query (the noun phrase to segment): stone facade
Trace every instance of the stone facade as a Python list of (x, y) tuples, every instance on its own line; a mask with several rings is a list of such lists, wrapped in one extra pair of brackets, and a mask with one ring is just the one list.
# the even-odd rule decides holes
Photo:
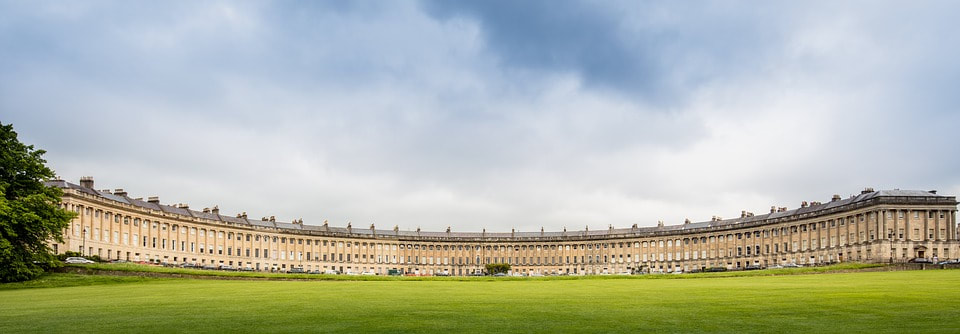
[(603, 230), (477, 233), (405, 231), (367, 228), (304, 224), (300, 219), (287, 224), (272, 218), (248, 219), (245, 213), (235, 216), (221, 215), (216, 207), (196, 212), (185, 205), (162, 205), (157, 198), (133, 199), (121, 190), (93, 190), (93, 178), (83, 178), (80, 185), (57, 180), (47, 184), (64, 189), (62, 207), (80, 214), (64, 232), (64, 243), (54, 243), (56, 252), (76, 251), (109, 259), (174, 263), (284, 271), (299, 267), (306, 271), (385, 274), (392, 269), (405, 274), (433, 275), (437, 274), (466, 275), (480, 272), (486, 263), (511, 263), (514, 274), (537, 275), (560, 274), (587, 274), (688, 271), (716, 267), (735, 269), (789, 264), (810, 265), (850, 261), (880, 263), (903, 262), (916, 257), (944, 260), (960, 257), (956, 217), (957, 202), (954, 196), (937, 195), (935, 191), (866, 190), (845, 200), (836, 195), (829, 203), (804, 202), (799, 209), (773, 208), (763, 216), (745, 212), (733, 220), (714, 217), (711, 221), (651, 227), (611, 228)]

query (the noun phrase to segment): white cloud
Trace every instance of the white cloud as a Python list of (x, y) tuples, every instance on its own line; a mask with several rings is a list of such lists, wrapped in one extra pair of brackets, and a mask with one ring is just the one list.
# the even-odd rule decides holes
[(584, 74), (591, 68), (611, 69), (589, 63), (589, 52), (561, 67), (516, 65), (491, 46), (489, 20), (458, 16), (436, 19), (416, 3), (359, 4), (346, 8), (292, 8), (266, 3), (252, 6), (215, 2), (148, 8), (7, 8), (18, 17), (0, 30), (0, 69), (9, 74), (0, 78), (0, 120), (14, 123), (23, 140), (47, 149), (51, 165), (65, 178), (96, 175), (98, 187), (125, 188), (132, 196), (160, 195), (164, 203), (187, 202), (194, 208), (219, 205), (226, 214), (245, 211), (252, 217), (276, 215), (282, 221), (303, 217), (308, 224), (334, 223), (409, 229), (472, 231), (547, 230), (641, 226), (739, 215), (740, 209), (762, 213), (771, 205), (795, 207), (799, 202), (858, 192), (861, 187), (960, 190), (960, 178), (949, 167), (958, 161), (950, 152), (957, 135), (943, 124), (955, 124), (957, 101), (950, 90), (936, 87), (957, 83), (956, 48), (923, 34), (937, 35), (951, 24), (941, 16), (910, 8), (909, 18), (929, 18), (902, 29), (895, 24), (896, 10), (880, 6), (864, 14), (854, 8), (784, 11), (713, 6), (736, 20), (699, 12), (677, 17), (668, 6), (631, 18), (629, 10), (600, 10), (590, 15), (626, 15), (615, 25), (591, 23), (590, 29), (612, 29), (624, 45), (596, 52), (626, 51), (597, 60), (656, 61), (663, 99), (645, 99), (652, 92), (632, 93), (641, 86), (598, 84), (605, 76)]

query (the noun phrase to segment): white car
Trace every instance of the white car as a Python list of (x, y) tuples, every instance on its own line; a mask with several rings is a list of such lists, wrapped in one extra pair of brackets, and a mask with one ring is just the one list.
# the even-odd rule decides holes
[(65, 263), (72, 264), (91, 264), (95, 263), (95, 262), (82, 257), (69, 257), (64, 260)]

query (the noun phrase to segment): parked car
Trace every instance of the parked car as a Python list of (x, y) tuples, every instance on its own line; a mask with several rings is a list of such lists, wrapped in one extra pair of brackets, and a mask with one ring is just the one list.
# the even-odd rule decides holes
[(802, 267), (801, 265), (794, 263), (786, 263), (782, 265), (785, 268), (798, 268)]
[(193, 263), (186, 262), (179, 265), (183, 268), (196, 268), (197, 266), (197, 265)]
[(304, 269), (299, 267), (293, 267), (287, 272), (290, 273), (305, 273)]
[(241, 271), (251, 272), (255, 271), (254, 268), (248, 266), (241, 268)]
[(338, 271), (334, 270), (328, 270), (324, 271), (324, 274), (333, 275), (338, 275), (339, 273)]
[(95, 262), (82, 257), (69, 257), (64, 260), (65, 263), (72, 264), (91, 264), (95, 263)]
[(744, 267), (743, 270), (758, 270), (763, 269), (758, 265), (751, 265)]
[(368, 276), (370, 276), (377, 275), (373, 272), (362, 272), (361, 275)]
[(230, 265), (220, 265), (219, 268), (219, 270), (230, 271), (236, 271), (236, 268)]
[(504, 273), (497, 273), (491, 276), (498, 277), (503, 277), (507, 275)]
[(216, 270), (217, 268), (217, 267), (211, 264), (212, 265), (204, 265), (203, 264), (202, 269), (207, 270)]
[(918, 257), (919, 258), (914, 258), (908, 261), (910, 263), (917, 263), (928, 264), (932, 264), (935, 263), (931, 260), (926, 258), (922, 258)]
[(960, 259), (954, 259), (952, 260), (948, 260), (939, 262), (938, 264), (941, 265), (947, 265), (956, 264), (960, 264)]

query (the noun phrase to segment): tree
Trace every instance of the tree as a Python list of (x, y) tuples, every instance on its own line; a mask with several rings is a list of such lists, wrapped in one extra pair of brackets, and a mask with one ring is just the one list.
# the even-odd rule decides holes
[(486, 270), (489, 275), (495, 275), (493, 274), (503, 273), (505, 274), (510, 271), (511, 267), (509, 263), (489, 263), (485, 265)]
[(38, 276), (48, 267), (58, 264), (47, 243), (51, 240), (63, 242), (62, 233), (76, 214), (61, 208), (59, 204), (63, 193), (61, 189), (44, 185), (43, 181), (55, 177), (54, 171), (45, 166), (46, 161), (41, 156), (46, 152), (20, 142), (11, 124), (4, 125), (0, 122), (0, 282), (10, 282), (28, 280)]

